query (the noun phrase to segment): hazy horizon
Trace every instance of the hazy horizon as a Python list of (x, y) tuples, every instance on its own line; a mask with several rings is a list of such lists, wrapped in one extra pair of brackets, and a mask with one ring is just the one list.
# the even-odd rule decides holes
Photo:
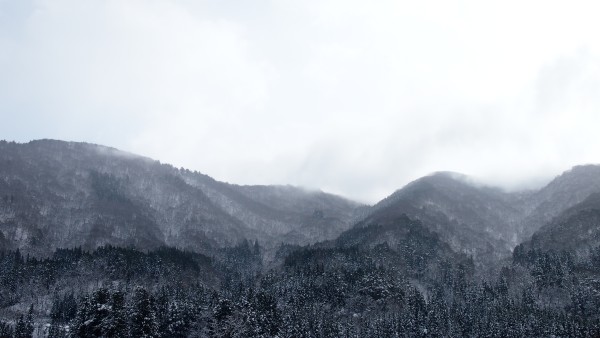
[[(563, 171), (557, 172), (546, 177), (540, 176), (524, 185), (520, 186), (513, 185), (509, 186), (503, 186), (496, 183), (498, 182), (485, 181), (478, 177), (460, 172), (440, 170), (424, 173), (412, 179), (404, 184), (393, 189), (386, 195), (381, 198), (374, 200), (370, 200), (355, 198), (317, 187), (311, 187), (299, 185), (295, 185), (290, 183), (267, 184), (265, 185), (284, 186), (289, 186), (306, 190), (307, 191), (320, 191), (325, 193), (334, 194), (352, 201), (362, 203), (368, 205), (373, 205), (414, 181), (424, 177), (440, 174), (445, 174), (449, 175), (455, 179), (460, 180), (472, 185), (499, 189), (508, 193), (536, 190), (542, 188), (555, 178), (577, 166), (600, 165), (597, 163), (580, 163)], [(58, 141), (70, 143), (80, 143), (109, 148), (125, 154), (137, 157), (141, 157), (179, 168), (197, 172), (204, 175), (213, 176), (197, 168), (179, 167), (164, 161), (159, 158), (154, 158), (106, 145), (81, 141), (50, 139), (37, 139), (28, 141), (0, 140), (7, 142), (14, 142), (18, 144), (26, 144), (32, 142), (48, 140), (53, 141)], [(230, 184), (239, 185), (256, 185), (254, 184), (249, 184), (232, 181), (222, 181)], [(266, 184), (256, 184), (260, 186)]]

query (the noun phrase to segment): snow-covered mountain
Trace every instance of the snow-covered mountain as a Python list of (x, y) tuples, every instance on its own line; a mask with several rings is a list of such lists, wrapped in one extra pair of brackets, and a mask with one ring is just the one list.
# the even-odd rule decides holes
[(19, 248), (28, 252), (46, 254), (57, 248), (82, 246), (87, 249), (106, 244), (147, 249), (165, 245), (205, 252), (211, 248), (232, 245), (244, 239), (255, 240), (268, 247), (282, 242), (304, 244), (335, 237), (352, 224), (360, 204), (329, 194), (288, 186), (239, 186), (216, 181), (206, 175), (172, 167), (150, 159), (99, 145), (48, 140), (41, 140), (23, 144), (0, 142), (0, 248), (14, 249)]
[(534, 207), (523, 221), (522, 233), (520, 235), (521, 239), (526, 239), (543, 226), (551, 221), (566, 210), (586, 200), (591, 194), (600, 192), (600, 165), (583, 165), (576, 166), (558, 176), (543, 188), (531, 195), (529, 205)]
[(529, 241), (524, 242), (521, 246), (526, 251), (532, 249), (557, 252), (566, 251), (575, 253), (580, 257), (587, 257), (593, 249), (599, 248), (600, 242), (600, 193), (593, 193), (581, 202), (565, 210), (535, 232)]
[(14, 249), (19, 248), (32, 253), (44, 254), (63, 247), (93, 248), (106, 244), (147, 249), (167, 245), (206, 253), (214, 248), (233, 245), (244, 239), (257, 240), (265, 247), (275, 247), (280, 243), (305, 244), (334, 239), (349, 228), (388, 224), (406, 215), (434, 234), (456, 252), (465, 253), (483, 261), (501, 259), (509, 256), (513, 248), (558, 216), (600, 190), (600, 166), (578, 166), (562, 174), (538, 191), (508, 193), (496, 188), (474, 183), (465, 175), (441, 171), (412, 182), (372, 207), (367, 207), (334, 195), (290, 186), (242, 186), (217, 181), (203, 174), (173, 167), (150, 159), (99, 145), (48, 140), (42, 140), (23, 144), (0, 142), (0, 248)]
[(403, 215), (422, 222), (423, 226), (436, 233), (456, 251), (466, 253), (484, 262), (508, 257), (515, 246), (528, 239), (537, 230), (565, 211), (584, 200), (594, 193), (600, 192), (600, 166), (594, 165), (576, 166), (560, 175), (538, 191), (506, 192), (496, 188), (478, 184), (465, 175), (447, 172), (435, 173), (412, 182), (372, 207), (367, 216), (357, 225), (358, 227), (385, 222)]
[(374, 206), (371, 213), (358, 226), (389, 221), (403, 214), (413, 219), (420, 220), (425, 227), (438, 234), (442, 240), (450, 245), (455, 251), (462, 252), (478, 257), (485, 256), (489, 258), (508, 256), (516, 240), (514, 236), (525, 211), (520, 200), (524, 198), (523, 194), (509, 194), (494, 188), (476, 185), (470, 182), (466, 176), (454, 173), (441, 172), (424, 177), (410, 183)]

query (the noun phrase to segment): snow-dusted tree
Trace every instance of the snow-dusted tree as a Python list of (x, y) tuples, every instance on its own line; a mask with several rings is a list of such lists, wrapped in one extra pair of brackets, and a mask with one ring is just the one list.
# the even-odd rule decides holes
[(17, 322), (15, 326), (14, 335), (15, 338), (28, 338), (32, 337), (33, 331), (33, 327), (29, 325), (28, 326), (27, 318), (26, 318), (22, 315), (20, 315), (17, 320)]
[(132, 337), (147, 338), (159, 337), (158, 326), (158, 322), (156, 317), (154, 299), (152, 295), (145, 289), (141, 287), (135, 287), (130, 312), (130, 317), (131, 319), (129, 332)]

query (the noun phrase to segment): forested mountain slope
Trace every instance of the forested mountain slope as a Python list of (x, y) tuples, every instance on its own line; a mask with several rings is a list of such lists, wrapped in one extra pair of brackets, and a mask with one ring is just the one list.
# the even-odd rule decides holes
[(530, 199), (529, 205), (534, 206), (534, 208), (523, 221), (521, 238), (526, 239), (536, 231), (566, 210), (582, 202), (593, 193), (600, 193), (600, 165), (583, 165), (576, 166), (558, 176), (543, 188), (533, 194)]
[(455, 251), (472, 255), (478, 262), (496, 262), (508, 257), (515, 246), (526, 240), (538, 229), (558, 215), (595, 193), (600, 193), (600, 166), (589, 165), (575, 167), (559, 176), (538, 191), (506, 192), (499, 189), (475, 183), (469, 177), (456, 173), (440, 172), (415, 180), (372, 207), (364, 218), (357, 226), (381, 223), (405, 215), (421, 221), (424, 226), (438, 234), (441, 240), (449, 244)]
[[(13, 249), (18, 248), (36, 254), (48, 254), (57, 248), (77, 247), (92, 248), (107, 244), (150, 249), (165, 245), (205, 252), (219, 247), (233, 245), (244, 239), (258, 240), (265, 245), (272, 246), (280, 242), (309, 243), (334, 237), (350, 226), (354, 218), (354, 211), (361, 205), (339, 197), (292, 187), (244, 187), (218, 182), (204, 175), (173, 167), (150, 159), (98, 145), (48, 140), (41, 140), (23, 144), (0, 142), (0, 248)], [(258, 189), (261, 194), (247, 193)], [(271, 203), (278, 199), (279, 204)]]
[(564, 211), (533, 234), (531, 240), (524, 242), (521, 246), (523, 250), (534, 250), (553, 251), (557, 252), (566, 251), (585, 257), (589, 256), (589, 253), (600, 246), (600, 193), (594, 193), (586, 198), (583, 202), (579, 203)]

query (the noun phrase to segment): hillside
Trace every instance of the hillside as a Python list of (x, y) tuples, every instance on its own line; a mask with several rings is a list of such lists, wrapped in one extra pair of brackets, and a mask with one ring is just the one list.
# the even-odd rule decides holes
[[(205, 175), (172, 167), (150, 159), (99, 145), (48, 140), (43, 140), (22, 144), (0, 142), (0, 245), (6, 249), (20, 249), (37, 254), (47, 254), (58, 248), (76, 247), (93, 248), (107, 244), (148, 249), (165, 245), (205, 252), (218, 247), (234, 245), (244, 239), (260, 241), (263, 245), (272, 246), (282, 242), (303, 244), (331, 238), (350, 227), (358, 204), (336, 196), (292, 187), (244, 187), (218, 182)], [(247, 193), (259, 189), (261, 194)], [(271, 203), (278, 199), (279, 204)]]

